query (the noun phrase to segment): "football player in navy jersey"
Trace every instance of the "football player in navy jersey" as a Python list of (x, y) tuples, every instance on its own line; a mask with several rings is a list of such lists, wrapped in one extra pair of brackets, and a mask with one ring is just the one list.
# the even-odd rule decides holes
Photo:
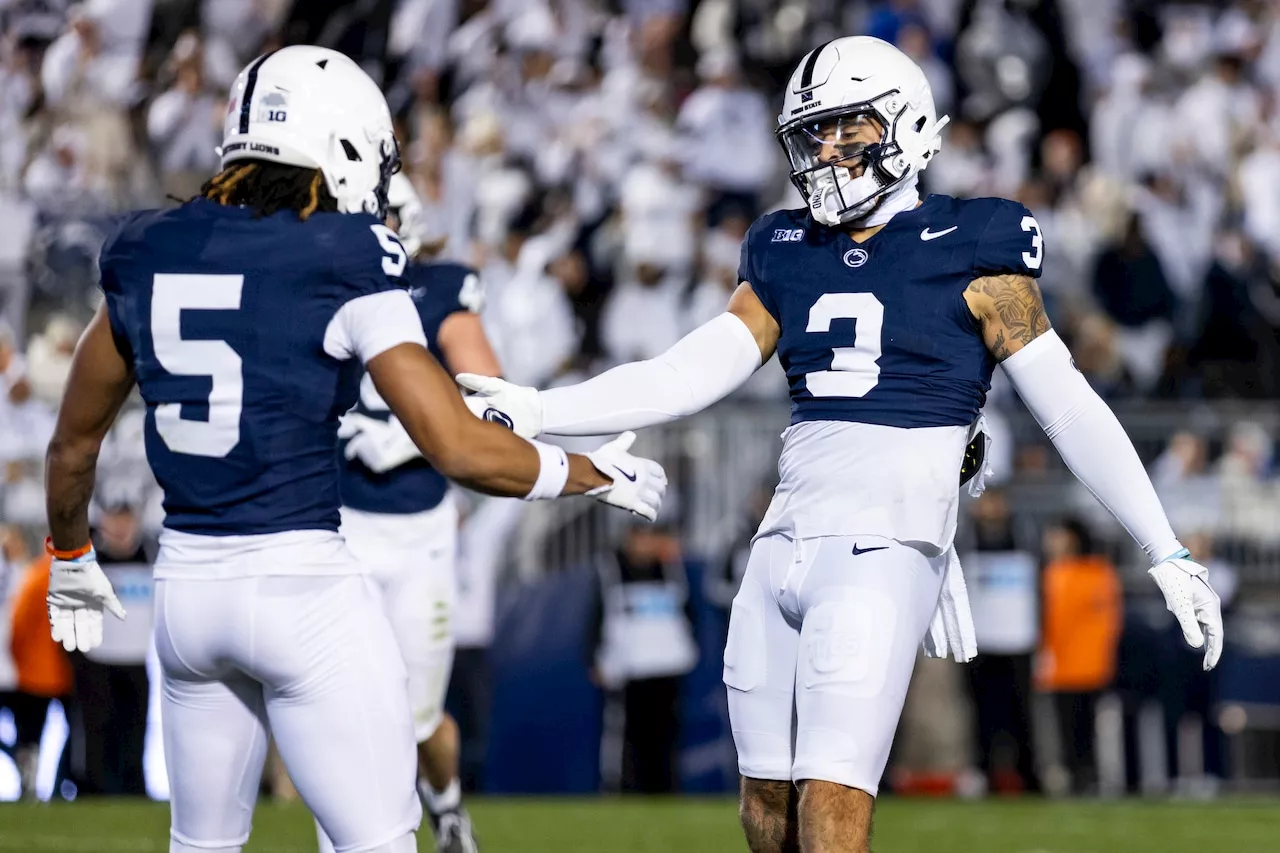
[(532, 499), (584, 493), (653, 519), (666, 482), (659, 465), (627, 454), (625, 440), (576, 457), (472, 417), (453, 382), (429, 353), (413, 300), (400, 281), (408, 257), (382, 218), (398, 156), (388, 109), (380, 90), (354, 62), (333, 50), (296, 45), (257, 58), (234, 81), (218, 174), (188, 204), (129, 215), (101, 250), (100, 267), (105, 300), (78, 345), (47, 457), (46, 482), (52, 561), (48, 604), (53, 637), (69, 650), (89, 650), (101, 641), (103, 610), (124, 615), (89, 545), (87, 512), (100, 442), (135, 383), (146, 405), (147, 458), (165, 494), (165, 519), (156, 566), (156, 644), (161, 665), (164, 739), (171, 791), (170, 851), (236, 853), (247, 840), (270, 730), (299, 792), (339, 852), (411, 853), (421, 815), (406, 670), (367, 567), (352, 557), (339, 534), (338, 418), (356, 402), (361, 370), (440, 473), (480, 491)]
[[(807, 208), (768, 213), (753, 225), (743, 245), (739, 287), (723, 313), (653, 360), (620, 366), (580, 385), (541, 392), (478, 376), (458, 380), (481, 393), (468, 405), (502, 411), (520, 434), (603, 434), (674, 420), (712, 404), (740, 385), (776, 351), (790, 381), (792, 416), (779, 462), (780, 484), (756, 536), (742, 585), (733, 603), (723, 671), (742, 781), (740, 816), (752, 851), (868, 851), (871, 813), (919, 646), (932, 629), (944, 583), (960, 591), (954, 547), (959, 480), (975, 472), (965, 465), (966, 448), (983, 449), (977, 423), (995, 365), (999, 363), (1071, 469), (1124, 525), (1152, 561), (1151, 573), (1192, 647), (1205, 647), (1204, 668), (1215, 666), (1222, 644), (1221, 614), (1205, 568), (1191, 561), (1165, 517), (1138, 455), (1114, 415), (1088, 385), (1048, 321), (1036, 282), (1046, 255), (1037, 220), (1022, 205), (999, 199), (919, 198), (916, 179), (942, 145), (932, 95), (921, 69), (893, 46), (869, 37), (832, 40), (807, 55), (789, 80), (777, 132)], [(959, 605), (941, 641), (960, 659), (972, 657), (972, 616)]]
[[(342, 419), (341, 458), (342, 535), (354, 556), (371, 568), (409, 674), (409, 691), (419, 758), (419, 791), (430, 817), (439, 853), (472, 853), (477, 850), (469, 815), (462, 806), (458, 770), (460, 744), (457, 724), (443, 709), (453, 658), (452, 613), (456, 586), (455, 563), (459, 516), (446, 478), (425, 459), (397, 417), (391, 413), (367, 372), (361, 380), (358, 405)], [(390, 182), (388, 226), (395, 230), (410, 259), (401, 278), (408, 287), (430, 351), (451, 374), (466, 372), (495, 377), (502, 371), (480, 321), (484, 293), (477, 272), (457, 263), (432, 261), (428, 245), (434, 244), (423, 220), (420, 203), (408, 177), (397, 173)], [(321, 853), (334, 849), (321, 832)]]

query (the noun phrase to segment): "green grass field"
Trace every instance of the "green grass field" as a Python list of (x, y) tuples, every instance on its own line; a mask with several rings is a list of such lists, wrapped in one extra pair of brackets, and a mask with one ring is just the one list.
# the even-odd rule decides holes
[[(993, 801), (973, 803), (904, 799), (883, 801), (878, 811), (874, 848), (879, 853), (1207, 853), (1275, 853), (1280, 850), (1280, 800), (1230, 800), (1207, 804), (1183, 802), (1095, 802)], [(731, 800), (689, 798), (651, 801), (602, 799), (486, 799), (471, 802), (484, 853), (661, 853), (744, 851)], [(0, 804), (0, 850), (4, 853), (164, 853), (167, 849), (167, 810), (164, 804), (99, 802), (50, 805)], [(301, 806), (263, 806), (258, 809), (254, 833), (245, 853), (310, 853), (316, 849), (309, 816)], [(421, 850), (432, 849), (423, 838)]]

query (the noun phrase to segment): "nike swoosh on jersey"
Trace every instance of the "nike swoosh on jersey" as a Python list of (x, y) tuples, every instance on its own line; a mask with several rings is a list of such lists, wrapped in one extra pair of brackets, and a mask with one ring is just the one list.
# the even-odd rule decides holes
[(863, 554), (881, 550), (886, 550), (888, 546), (881, 546), (862, 549), (858, 547), (855, 542), (852, 549), (852, 555), (857, 556)]
[(919, 238), (923, 241), (930, 241), (946, 235), (958, 229), (958, 226), (952, 226), (939, 232), (932, 232), (926, 227), (921, 233)]

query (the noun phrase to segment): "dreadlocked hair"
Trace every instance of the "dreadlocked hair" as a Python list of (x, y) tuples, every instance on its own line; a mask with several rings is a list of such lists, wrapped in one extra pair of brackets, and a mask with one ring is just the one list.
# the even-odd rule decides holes
[(330, 192), (320, 171), (306, 168), (259, 160), (244, 160), (231, 164), (208, 180), (201, 188), (199, 196), (223, 205), (249, 207), (262, 217), (270, 216), (282, 210), (294, 210), (302, 221), (317, 211), (337, 212), (337, 202)]

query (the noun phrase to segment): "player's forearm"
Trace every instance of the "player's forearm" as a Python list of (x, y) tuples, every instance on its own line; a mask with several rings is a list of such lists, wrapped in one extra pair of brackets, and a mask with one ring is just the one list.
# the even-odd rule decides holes
[(624, 364), (578, 385), (552, 389), (539, 394), (543, 408), (542, 432), (557, 435), (605, 435), (665, 423), (693, 414), (722, 399), (746, 381), (761, 364), (761, 353), (752, 334), (739, 318), (725, 313), (690, 333), (661, 356), (645, 361)]
[(1069, 353), (1055, 333), (1050, 332), (1032, 341), (1002, 363), (1009, 378), (1072, 472), (1120, 522), (1155, 564), (1181, 549), (1138, 454), (1115, 415), (1074, 366)]
[[(474, 490), (493, 495), (526, 498), (539, 489), (546, 489), (549, 482), (555, 495), (577, 495), (611, 483), (582, 455), (539, 452), (538, 444), (518, 437), (506, 428), (471, 418), (453, 446), (434, 450), (428, 457), (434, 466), (450, 479)], [(562, 458), (568, 473), (548, 470), (558, 464), (557, 456)], [(557, 490), (557, 475), (566, 477), (563, 487)], [(540, 497), (555, 496), (549, 493)]]
[(118, 351), (104, 304), (97, 311), (77, 345), (64, 391), (53, 436), (47, 450), (45, 479), (47, 516), (54, 547), (61, 550), (75, 550), (89, 542), (88, 508), (94, 488), (96, 464), (102, 441), (134, 385), (130, 365)]
[(547, 498), (565, 494), (579, 494), (613, 482), (602, 475), (583, 457), (567, 458), (562, 451), (522, 439), (504, 427), (482, 421), (470, 413), (451, 378), (422, 346), (406, 344), (385, 351), (368, 361), (367, 368), (379, 392), (424, 457), (443, 475), (469, 488), (491, 495), (527, 498)]
[(53, 545), (56, 549), (71, 551), (80, 548), (89, 541), (88, 509), (93, 493), (100, 442), (87, 440), (69, 440), (55, 435), (47, 450), (45, 481), (47, 518)]

